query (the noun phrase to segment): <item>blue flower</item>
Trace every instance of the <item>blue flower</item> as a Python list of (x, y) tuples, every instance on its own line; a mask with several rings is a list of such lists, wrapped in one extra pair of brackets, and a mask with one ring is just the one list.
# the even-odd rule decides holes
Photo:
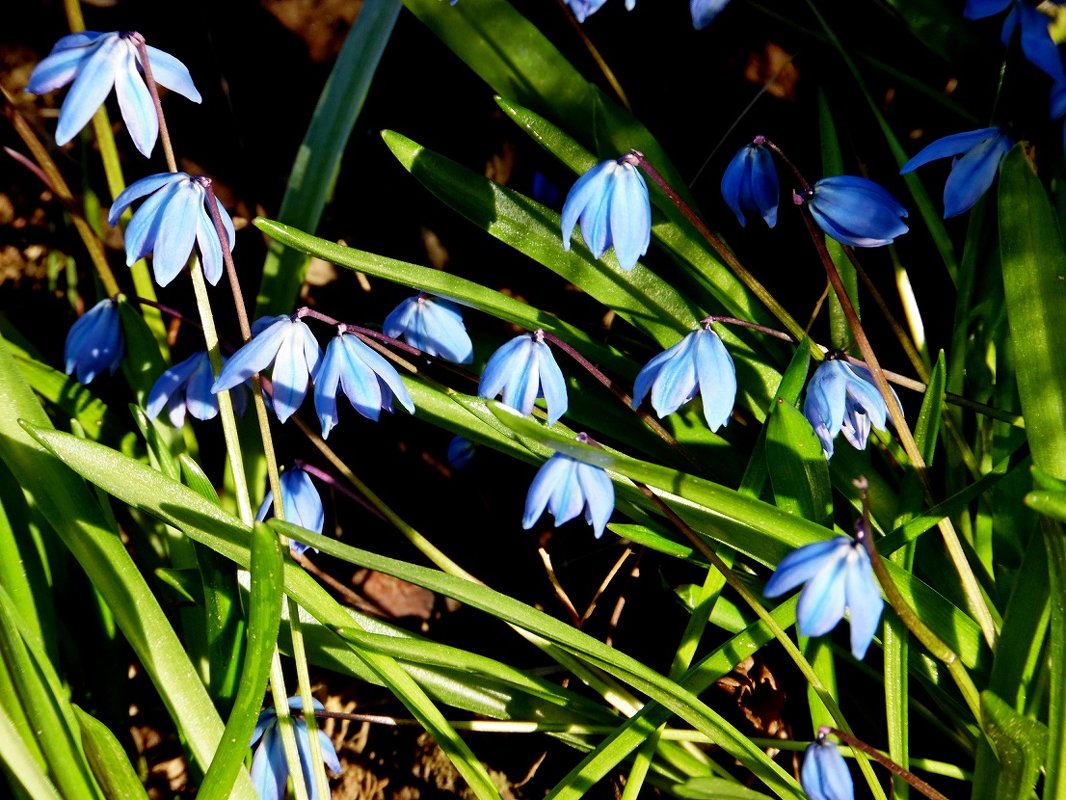
[[(253, 755), (251, 771), (251, 778), (261, 800), (284, 800), (289, 772), (275, 709), (269, 708), (260, 713), (250, 744), (253, 748), (259, 742)], [(303, 708), (301, 697), (291, 697), (288, 702), (292, 715), (300, 761), (302, 766), (304, 782), (311, 800), (328, 800), (317, 793), (311, 762), (311, 746), (306, 723), (302, 716)], [(318, 730), (321, 752), (326, 765), (331, 772), (339, 773), (341, 769), (334, 745), (324, 731)], [(314, 706), (316, 711), (324, 710), (322, 704), (316, 700)]]
[(826, 740), (822, 734), (806, 748), (800, 776), (802, 787), (811, 800), (854, 800), (854, 788), (852, 778), (845, 761), (836, 745)]
[(272, 364), (272, 405), (280, 421), (285, 422), (297, 409), (303, 401), (307, 391), (310, 376), (316, 371), (321, 355), (319, 346), (307, 325), (297, 316), (280, 315), (258, 319), (252, 326), (253, 338), (238, 350), (224, 367), (212, 387), (214, 393), (231, 389), (243, 383)]
[(712, 432), (727, 424), (734, 404), (737, 387), (733, 360), (718, 335), (708, 325), (687, 335), (678, 343), (651, 359), (636, 377), (632, 403), (634, 409), (638, 408), (650, 389), (652, 406), (660, 418), (672, 413), (700, 392), (702, 396), (704, 417)]
[(848, 610), (850, 625), (850, 641), (853, 657), (862, 660), (878, 627), (884, 604), (866, 549), (860, 540), (838, 535), (830, 540), (800, 547), (781, 560), (774, 574), (765, 586), (764, 596), (777, 597), (804, 583), (796, 611), (799, 633), (804, 636), (821, 636), (832, 630)]
[(414, 413), (414, 404), (401, 378), (392, 365), (355, 335), (347, 333), (341, 324), (338, 334), (329, 343), (320, 368), (315, 376), (315, 405), (321, 424), (324, 439), (338, 420), (337, 397), (338, 387), (342, 389), (354, 408), (365, 417), (377, 422), (381, 409), (391, 411), (394, 396), (410, 413)]
[(473, 442), (461, 436), (455, 436), (450, 440), (447, 450), (447, 459), (449, 464), (453, 469), (461, 471), (467, 469), (470, 465), (476, 453), (476, 447)]
[[(59, 89), (74, 82), (61, 108), (55, 141), (61, 146), (67, 143), (86, 125), (114, 86), (121, 113), (136, 147), (145, 157), (150, 156), (158, 135), (158, 120), (155, 106), (140, 72), (143, 68), (137, 41), (141, 36), (133, 32), (115, 32), (105, 33), (87, 31), (62, 37), (32, 72), (26, 91), (39, 95)], [(148, 45), (150, 67), (155, 81), (197, 103), (202, 102), (187, 68), (174, 57)]]
[(610, 478), (603, 468), (579, 461), (561, 453), (556, 453), (541, 467), (530, 486), (526, 501), (523, 519), (523, 529), (531, 529), (547, 507), (554, 518), (556, 527), (576, 517), (583, 511), (587, 522), (591, 525), (597, 538), (601, 536), (614, 508), (614, 489)]
[[(567, 0), (568, 3), (579, 22), (583, 23), (588, 16), (596, 12), (605, 2), (605, 0)], [(626, 8), (631, 11), (635, 6), (636, 0), (626, 0)]]
[(462, 320), (460, 309), (454, 302), (421, 293), (402, 302), (385, 318), (383, 329), (386, 335), (396, 338), (403, 336), (409, 344), (431, 356), (439, 356), (449, 361), (461, 364), (470, 363), (473, 358), (473, 346)]
[(530, 334), (523, 334), (511, 340), (499, 348), (490, 358), (481, 377), (478, 394), (483, 398), (492, 398), (502, 392), (502, 402), (527, 416), (531, 413), (537, 397), (544, 396), (549, 424), (553, 424), (567, 411), (568, 401), (565, 380), (552, 354), (550, 347), (544, 342), (542, 329)]
[(833, 441), (838, 432), (843, 431), (846, 440), (857, 449), (865, 449), (871, 427), (884, 431), (888, 409), (867, 368), (850, 364), (842, 359), (828, 359), (817, 368), (808, 386), (802, 411), (821, 442), (828, 460), (834, 453)]
[(944, 218), (950, 218), (970, 209), (992, 184), (1000, 162), (1013, 145), (1013, 140), (1003, 129), (992, 127), (943, 137), (929, 144), (905, 164), (901, 170), (901, 174), (907, 173), (934, 160), (954, 156), (950, 173), (944, 188)]
[[(218, 414), (219, 408), (217, 396), (211, 391), (214, 377), (210, 359), (206, 351), (201, 351), (166, 370), (154, 384), (147, 398), (146, 411), (150, 419), (155, 419), (166, 408), (169, 420), (174, 427), (180, 428), (184, 423), (186, 411), (198, 420), (210, 420)], [(233, 404), (239, 413), (243, 413), (246, 397), (242, 391), (232, 395)]]
[(857, 247), (875, 247), (888, 244), (910, 229), (902, 220), (909, 214), (890, 193), (874, 182), (857, 176), (833, 176), (817, 181), (812, 190), (801, 195), (793, 195), (797, 204), (807, 204), (817, 224), (831, 237), (839, 242)]
[(708, 26), (714, 19), (728, 4), (730, 0), (691, 0), (690, 6), (693, 25), (696, 30), (701, 30)]
[(1020, 28), (1020, 43), (1023, 54), (1028, 61), (1057, 82), (1064, 80), (1066, 76), (1058, 46), (1052, 38), (1049, 29), (1051, 19), (1025, 0), (968, 0), (962, 15), (968, 19), (981, 19), (1000, 13), (1009, 7), (1010, 11), (1004, 21), (1001, 33), (1001, 40), (1007, 47), (1016, 29)]
[[(293, 468), (285, 471), (280, 477), (284, 516), (285, 520), (321, 535), (324, 523), (324, 510), (322, 500), (309, 475), (303, 469)], [(269, 489), (257, 513), (257, 520), (264, 521), (271, 512), (273, 503), (273, 492)], [(289, 546), (294, 555), (300, 555), (308, 549), (309, 545), (290, 539)]]
[(776, 225), (779, 195), (779, 181), (772, 153), (764, 145), (765, 139), (761, 136), (745, 146), (735, 155), (724, 172), (721, 184), (721, 192), (726, 203), (733, 210), (742, 226), (746, 225), (745, 211), (761, 216), (771, 229)]
[[(222, 276), (223, 260), (221, 244), (207, 207), (207, 194), (202, 180), (183, 172), (167, 172), (146, 177), (130, 185), (115, 200), (109, 214), (109, 224), (114, 228), (125, 210), (137, 199), (150, 196), (134, 214), (125, 233), (125, 244), (128, 266), (152, 252), (154, 277), (160, 286), (167, 286), (188, 262), (194, 243), (198, 245), (206, 278), (214, 286)], [(218, 206), (231, 251), (235, 242), (233, 223), (227, 213)]]
[(66, 338), (64, 352), (65, 371), (68, 376), (76, 371), (77, 379), (81, 384), (88, 384), (103, 370), (108, 370), (113, 374), (119, 366), (125, 353), (125, 348), (117, 302), (111, 299), (106, 299), (99, 302), (74, 323)]
[(569, 191), (562, 210), (562, 237), (565, 250), (569, 250), (573, 229), (579, 221), (583, 239), (596, 258), (600, 258), (607, 249), (613, 246), (619, 265), (626, 271), (633, 269), (639, 258), (647, 252), (651, 234), (651, 209), (647, 185), (631, 154), (618, 159), (601, 162), (579, 178)]

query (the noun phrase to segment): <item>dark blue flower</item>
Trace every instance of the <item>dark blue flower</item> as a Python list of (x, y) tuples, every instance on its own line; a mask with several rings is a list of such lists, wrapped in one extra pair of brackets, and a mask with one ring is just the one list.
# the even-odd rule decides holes
[[(270, 708), (261, 712), (249, 746), (256, 747), (252, 759), (251, 778), (261, 800), (284, 800), (289, 773), (275, 710)], [(311, 800), (330, 800), (320, 796), (317, 792), (311, 761), (311, 745), (306, 723), (302, 716), (303, 706), (301, 698), (292, 696), (288, 701), (292, 716), (304, 781)], [(339, 773), (341, 769), (334, 745), (324, 731), (317, 730), (321, 751), (325, 764), (332, 773)], [(322, 704), (316, 700), (313, 705), (317, 711), (323, 710)]]
[(868, 369), (839, 359), (828, 359), (818, 367), (808, 386), (803, 408), (803, 412), (821, 442), (827, 459), (832, 457), (834, 450), (833, 441), (838, 432), (843, 432), (846, 440), (857, 449), (865, 449), (871, 427), (884, 431), (888, 409)]
[[(567, 0), (568, 5), (570, 6), (578, 21), (583, 23), (588, 16), (594, 13), (604, 4), (606, 0)], [(626, 0), (626, 8), (631, 11), (635, 6), (636, 0)]]
[[(322, 534), (324, 522), (324, 510), (321, 498), (310, 477), (305, 470), (298, 468), (285, 470), (280, 477), (280, 482), (285, 520), (313, 532)], [(271, 513), (273, 502), (273, 492), (268, 490), (257, 513), (257, 520), (264, 521)], [(297, 556), (303, 553), (311, 546), (291, 539), (289, 541), (290, 550)]]
[(74, 323), (66, 338), (64, 351), (65, 373), (69, 375), (76, 372), (77, 381), (87, 385), (101, 372), (106, 369), (113, 374), (119, 366), (125, 353), (125, 348), (117, 302), (111, 299), (106, 299), (99, 302)]
[(846, 763), (835, 744), (827, 741), (824, 734), (820, 734), (817, 739), (806, 748), (801, 769), (801, 785), (811, 800), (854, 800), (854, 788), (852, 779)]
[(633, 156), (627, 155), (618, 159), (601, 162), (579, 178), (571, 188), (563, 205), (561, 226), (564, 249), (569, 250), (573, 228), (579, 221), (583, 240), (596, 258), (600, 258), (607, 249), (613, 246), (619, 265), (626, 271), (630, 271), (649, 248), (651, 232), (651, 208), (647, 186)]
[(951, 171), (944, 188), (944, 218), (950, 218), (970, 209), (991, 185), (995, 177), (1000, 162), (1013, 145), (1013, 139), (1001, 128), (992, 127), (943, 137), (929, 144), (905, 164), (901, 170), (901, 174), (907, 173), (934, 160), (953, 156)]
[[(148, 396), (145, 408), (149, 417), (154, 420), (165, 408), (172, 426), (180, 428), (184, 423), (186, 412), (198, 420), (210, 420), (218, 414), (219, 408), (217, 396), (212, 391), (214, 376), (210, 359), (206, 351), (201, 351), (166, 370), (154, 384)], [(246, 398), (243, 392), (235, 392), (230, 396), (238, 413), (243, 413)]]
[(482, 398), (493, 398), (502, 392), (502, 402), (526, 416), (531, 413), (537, 397), (544, 397), (549, 425), (554, 423), (567, 411), (568, 401), (565, 380), (553, 356), (550, 348), (544, 341), (542, 329), (530, 334), (523, 334), (511, 340), (499, 348), (490, 358), (481, 377), (478, 393)]
[(729, 0), (691, 0), (690, 5), (693, 25), (696, 30), (700, 30), (708, 26), (714, 19), (725, 7), (729, 2)]
[(285, 422), (297, 409), (303, 401), (307, 391), (310, 377), (317, 369), (321, 355), (319, 346), (308, 326), (297, 317), (279, 316), (259, 318), (252, 326), (253, 338), (238, 350), (226, 364), (212, 387), (212, 391), (216, 393), (236, 387), (273, 364), (272, 378), (272, 405), (280, 421)]
[(449, 361), (461, 364), (472, 362), (473, 356), (473, 346), (464, 324), (459, 306), (451, 301), (421, 293), (402, 302), (385, 318), (383, 329), (385, 334), (395, 338), (404, 337), (407, 343), (431, 356), (439, 356)]
[(455, 436), (450, 440), (447, 450), (447, 459), (449, 464), (453, 469), (461, 471), (467, 469), (470, 465), (476, 453), (476, 447), (473, 442), (466, 438), (461, 436)]
[(1010, 8), (1001, 30), (1001, 40), (1007, 47), (1016, 29), (1020, 28), (1020, 41), (1022, 52), (1026, 59), (1056, 82), (1066, 79), (1066, 75), (1059, 50), (1049, 31), (1050, 18), (1037, 9), (1036, 5), (1020, 0), (968, 0), (963, 12), (966, 19), (980, 19), (992, 16)]
[[(139, 198), (149, 196), (134, 214), (125, 232), (125, 244), (128, 266), (151, 253), (153, 257), (153, 270), (157, 284), (165, 287), (188, 262), (194, 243), (198, 246), (205, 276), (212, 285), (217, 284), (223, 272), (222, 247), (207, 207), (207, 194), (202, 180), (183, 172), (167, 172), (146, 177), (130, 185), (117, 197), (110, 210), (109, 224), (115, 227), (126, 208)], [(227, 213), (218, 206), (231, 251), (235, 242), (233, 223)]]
[(746, 225), (745, 211), (761, 216), (770, 228), (776, 225), (779, 196), (779, 181), (772, 153), (764, 144), (765, 139), (761, 136), (745, 146), (735, 155), (724, 172), (721, 184), (721, 192), (726, 203), (733, 210), (742, 226)]
[(818, 180), (811, 191), (793, 197), (798, 204), (806, 203), (815, 221), (824, 232), (839, 242), (857, 247), (874, 247), (889, 244), (897, 237), (907, 232), (909, 227), (901, 220), (908, 215), (906, 209), (890, 194), (875, 182), (857, 176), (835, 176)]
[(636, 377), (632, 403), (634, 409), (638, 408), (650, 389), (652, 406), (660, 418), (671, 414), (699, 392), (702, 397), (704, 417), (712, 432), (728, 422), (734, 404), (737, 387), (733, 360), (719, 337), (708, 325), (687, 335), (678, 343), (651, 359)]
[(559, 526), (584, 512), (586, 521), (592, 526), (596, 537), (600, 538), (613, 511), (615, 495), (611, 479), (603, 468), (579, 461), (561, 453), (556, 453), (541, 467), (530, 486), (526, 501), (523, 519), (523, 528), (528, 529), (534, 525), (547, 507), (554, 518), (555, 526)]
[(394, 367), (379, 354), (353, 334), (347, 333), (342, 325), (338, 334), (329, 343), (320, 368), (315, 375), (315, 405), (322, 427), (322, 434), (325, 439), (338, 420), (337, 397), (338, 388), (342, 389), (357, 412), (377, 422), (382, 409), (392, 412), (392, 398), (397, 399), (410, 413), (414, 413), (414, 404), (402, 380)]
[(763, 592), (766, 597), (778, 597), (803, 583), (796, 614), (799, 633), (804, 636), (821, 636), (832, 630), (844, 616), (846, 609), (849, 614), (851, 651), (856, 659), (863, 659), (878, 627), (884, 604), (867, 552), (861, 541), (844, 536), (837, 536), (830, 540), (800, 547), (782, 559)]
[[(141, 55), (133, 32), (100, 32), (87, 31), (62, 37), (32, 72), (26, 91), (40, 95), (74, 83), (60, 110), (56, 139), (58, 145), (65, 145), (86, 125), (114, 87), (121, 113), (136, 147), (145, 157), (150, 156), (158, 135), (158, 120), (155, 107), (142, 75)], [(187, 68), (172, 56), (149, 45), (147, 51), (154, 81), (198, 103), (202, 101)]]

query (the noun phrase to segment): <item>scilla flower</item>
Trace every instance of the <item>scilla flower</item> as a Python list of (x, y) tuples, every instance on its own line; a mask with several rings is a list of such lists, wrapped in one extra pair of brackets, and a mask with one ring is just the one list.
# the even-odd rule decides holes
[(820, 440), (827, 459), (832, 457), (834, 450), (833, 441), (838, 432), (842, 432), (849, 443), (857, 449), (865, 449), (871, 427), (884, 431), (888, 409), (867, 368), (850, 364), (841, 358), (828, 358), (817, 369), (808, 386), (803, 409), (804, 414)]
[(874, 247), (886, 245), (909, 230), (903, 220), (909, 213), (891, 194), (874, 182), (857, 176), (835, 176), (818, 180), (811, 190), (802, 194), (794, 194), (794, 202), (799, 205), (806, 204), (819, 227), (828, 235), (839, 242), (856, 247)]
[(252, 328), (253, 338), (238, 350), (226, 364), (212, 387), (214, 393), (231, 389), (243, 383), (272, 364), (272, 405), (280, 421), (284, 422), (297, 410), (306, 395), (310, 377), (317, 369), (321, 354), (319, 346), (307, 325), (297, 316), (280, 315), (257, 319)]
[(828, 741), (824, 732), (819, 731), (818, 738), (806, 748), (800, 776), (802, 787), (811, 800), (854, 800), (854, 787), (852, 778), (845, 761), (836, 745)]
[(944, 188), (944, 217), (949, 218), (962, 213), (971, 208), (992, 184), (1001, 161), (1013, 145), (1013, 139), (1001, 128), (992, 127), (947, 136), (930, 143), (904, 165), (900, 174), (907, 173), (934, 160), (953, 156), (951, 170)]
[(396, 338), (403, 337), (407, 343), (431, 356), (439, 356), (449, 361), (461, 364), (471, 363), (473, 356), (473, 346), (464, 326), (460, 309), (454, 302), (420, 293), (401, 302), (384, 321), (383, 330), (386, 335)]
[(1010, 9), (1002, 27), (1001, 40), (1005, 46), (1009, 45), (1015, 30), (1020, 28), (1020, 43), (1022, 52), (1026, 59), (1056, 82), (1063, 80), (1066, 76), (1058, 46), (1052, 38), (1049, 29), (1051, 19), (1026, 0), (968, 0), (962, 15), (968, 19), (982, 19)]
[[(251, 769), (251, 778), (260, 798), (264, 800), (280, 800), (285, 796), (289, 772), (275, 710), (270, 707), (261, 712), (249, 745), (255, 747)], [(330, 800), (317, 794), (311, 760), (311, 746), (306, 723), (303, 717), (303, 706), (301, 697), (291, 697), (288, 701), (293, 720), (299, 756), (303, 773), (304, 784), (307, 788), (310, 800)], [(334, 745), (324, 731), (318, 729), (321, 753), (327, 767), (332, 773), (339, 773), (341, 769)], [(322, 704), (316, 700), (314, 706), (316, 711), (324, 710)]]
[[(210, 359), (206, 351), (201, 351), (166, 370), (154, 384), (148, 396), (145, 409), (149, 417), (154, 420), (165, 409), (172, 425), (177, 428), (182, 427), (187, 412), (196, 419), (207, 420), (214, 418), (219, 412), (218, 397), (212, 390), (214, 377)], [(232, 393), (233, 406), (242, 414), (246, 399), (243, 392)]]
[(849, 613), (851, 651), (856, 660), (863, 658), (878, 627), (884, 604), (866, 549), (859, 538), (837, 536), (830, 540), (800, 547), (782, 559), (763, 592), (766, 597), (778, 597), (803, 583), (796, 614), (799, 633), (804, 636), (821, 636), (832, 630), (844, 616), (845, 611)]
[[(295, 468), (286, 470), (279, 476), (285, 520), (315, 533), (322, 534), (324, 522), (324, 510), (322, 500), (309, 475), (304, 469)], [(262, 521), (272, 514), (273, 492), (268, 490), (258, 511), (256, 519)], [(303, 553), (311, 546), (291, 539), (289, 541), (290, 550), (297, 556)]]
[(709, 25), (714, 19), (725, 7), (729, 2), (729, 0), (691, 0), (690, 5), (693, 25), (696, 30), (701, 30)]
[(502, 402), (526, 416), (531, 414), (536, 398), (544, 396), (549, 424), (553, 424), (567, 411), (568, 401), (565, 380), (552, 354), (550, 347), (544, 341), (544, 334), (541, 329), (531, 334), (522, 334), (503, 345), (491, 356), (480, 379), (478, 393), (481, 398), (493, 398), (502, 392)]
[(765, 137), (759, 136), (740, 150), (731, 161), (724, 172), (721, 184), (721, 192), (726, 203), (733, 210), (742, 226), (746, 225), (745, 211), (762, 217), (768, 226), (772, 228), (776, 225), (779, 196), (779, 181), (772, 154), (765, 144)]
[(586, 244), (598, 260), (608, 248), (613, 246), (619, 265), (626, 271), (633, 269), (639, 258), (647, 252), (651, 234), (651, 208), (647, 186), (633, 155), (628, 154), (618, 159), (601, 162), (579, 178), (571, 188), (563, 205), (561, 226), (564, 249), (569, 250), (573, 228), (579, 221), (582, 236)]
[[(86, 125), (114, 87), (123, 119), (138, 150), (145, 156), (150, 156), (158, 135), (158, 119), (154, 104), (141, 73), (143, 69), (138, 43), (141, 34), (133, 32), (115, 32), (105, 33), (87, 31), (62, 37), (32, 72), (26, 91), (39, 95), (73, 84), (61, 108), (55, 141), (61, 146), (67, 143)], [(202, 101), (194, 85), (188, 70), (179, 60), (161, 50), (147, 46), (149, 63), (155, 82), (198, 103)]]
[(727, 423), (734, 404), (737, 387), (734, 364), (720, 337), (707, 325), (685, 336), (680, 342), (651, 359), (638, 375), (635, 383), (632, 404), (637, 409), (650, 390), (652, 406), (660, 418), (670, 414), (700, 392), (705, 420), (713, 432)]
[[(109, 214), (109, 224), (114, 228), (123, 213), (134, 201), (147, 196), (146, 200), (134, 214), (124, 235), (128, 266), (151, 253), (153, 257), (153, 270), (157, 284), (164, 286), (171, 282), (189, 260), (194, 244), (198, 246), (205, 276), (212, 285), (217, 284), (223, 272), (223, 258), (221, 244), (207, 207), (206, 179), (192, 176), (183, 172), (167, 172), (146, 177), (130, 185), (115, 200)], [(234, 247), (235, 235), (232, 220), (219, 205), (220, 216), (227, 233), (229, 249)]]
[(68, 376), (75, 372), (78, 382), (88, 384), (105, 369), (114, 374), (122, 361), (125, 351), (117, 302), (109, 298), (99, 302), (74, 323), (67, 335), (64, 350), (65, 371)]
[[(531, 485), (527, 497), (523, 519), (523, 528), (531, 529), (547, 507), (554, 518), (556, 527), (584, 513), (586, 521), (592, 526), (596, 537), (600, 538), (613, 511), (615, 495), (611, 479), (603, 468), (582, 462), (561, 453), (556, 453), (540, 468)], [(578, 441), (587, 441), (585, 434), (579, 434)]]
[[(605, 0), (567, 0), (568, 3), (579, 22), (583, 23), (587, 17), (595, 12), (604, 4)], [(636, 0), (626, 0), (626, 8), (631, 11), (635, 6)]]
[(465, 437), (459, 436), (455, 436), (450, 441), (447, 448), (447, 459), (450, 466), (454, 469), (460, 471), (467, 469), (471, 464), (476, 454), (476, 448), (475, 444)]

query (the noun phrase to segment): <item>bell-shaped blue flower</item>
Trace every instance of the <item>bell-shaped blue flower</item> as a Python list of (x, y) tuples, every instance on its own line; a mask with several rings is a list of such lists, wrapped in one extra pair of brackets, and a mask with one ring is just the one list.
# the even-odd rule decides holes
[(326, 437), (339, 418), (337, 403), (338, 388), (342, 389), (354, 408), (365, 417), (377, 422), (382, 409), (392, 412), (392, 399), (397, 399), (410, 413), (414, 413), (414, 404), (401, 378), (393, 366), (379, 354), (353, 334), (347, 333), (342, 324), (338, 334), (329, 342), (320, 368), (315, 376), (315, 405), (322, 427), (322, 436)]
[(1036, 5), (1022, 0), (968, 0), (962, 15), (968, 19), (980, 19), (995, 15), (1009, 8), (1009, 12), (1004, 21), (1000, 37), (1004, 45), (1008, 46), (1015, 31), (1020, 28), (1020, 46), (1026, 59), (1056, 82), (1066, 79), (1066, 74), (1058, 46), (1052, 38), (1049, 30), (1050, 18), (1037, 9)]
[[(179, 428), (183, 426), (187, 412), (196, 419), (207, 420), (214, 418), (219, 412), (218, 397), (212, 390), (214, 377), (210, 359), (206, 351), (200, 351), (165, 371), (155, 383), (148, 396), (145, 409), (148, 417), (155, 420), (165, 408), (172, 426)], [(234, 406), (239, 413), (243, 413), (246, 398), (243, 392), (236, 392), (231, 395)]]
[(821, 442), (827, 459), (832, 457), (834, 450), (833, 441), (838, 432), (843, 432), (846, 440), (857, 449), (865, 449), (871, 427), (884, 431), (888, 409), (870, 373), (866, 368), (851, 364), (841, 359), (827, 359), (817, 369), (808, 386), (802, 411)]
[(761, 216), (769, 227), (773, 228), (776, 224), (780, 190), (778, 176), (772, 153), (764, 144), (765, 140), (762, 136), (741, 148), (728, 165), (723, 175), (721, 189), (724, 200), (736, 215), (741, 225), (746, 226), (745, 212)]
[(889, 193), (875, 182), (857, 176), (835, 176), (818, 180), (811, 191), (793, 198), (797, 204), (806, 203), (819, 227), (828, 235), (839, 242), (856, 247), (874, 247), (886, 245), (910, 229), (902, 220), (909, 215), (905, 208)]
[[(588, 16), (594, 13), (604, 4), (606, 0), (567, 0), (567, 2), (579, 22), (583, 23)], [(626, 0), (625, 7), (631, 11), (635, 6), (636, 0)]]
[(1001, 161), (1013, 145), (1013, 139), (1001, 128), (991, 127), (947, 136), (930, 143), (904, 165), (900, 174), (907, 173), (934, 160), (947, 157), (953, 157), (951, 170), (944, 189), (944, 218), (950, 218), (970, 209), (992, 184)]
[(530, 415), (537, 397), (544, 397), (549, 425), (554, 423), (567, 411), (568, 401), (565, 380), (544, 337), (542, 329), (530, 334), (522, 334), (503, 345), (491, 356), (480, 379), (478, 394), (483, 398), (493, 398), (502, 392), (502, 402), (524, 415)]
[[(324, 507), (320, 496), (307, 472), (299, 468), (286, 469), (279, 477), (282, 495), (282, 502), (285, 520), (315, 533), (322, 534), (324, 522)], [(262, 521), (270, 516), (274, 499), (272, 490), (268, 490), (257, 513), (256, 519)], [(289, 539), (289, 546), (294, 555), (301, 555), (311, 546)]]
[[(147, 196), (146, 200), (134, 214), (124, 235), (128, 266), (151, 253), (153, 257), (153, 270), (157, 284), (164, 286), (171, 282), (189, 260), (194, 244), (198, 246), (205, 276), (212, 285), (217, 284), (223, 272), (222, 248), (207, 206), (207, 195), (203, 180), (182, 172), (155, 174), (136, 181), (119, 194), (110, 210), (109, 224), (115, 227), (123, 213), (134, 201)], [(229, 215), (218, 206), (231, 251), (235, 243), (234, 227)]]
[(735, 400), (737, 385), (733, 360), (718, 335), (708, 325), (687, 335), (678, 343), (651, 359), (637, 376), (632, 401), (633, 408), (637, 409), (650, 390), (652, 406), (660, 418), (671, 414), (699, 392), (702, 398), (704, 417), (711, 430), (716, 431), (728, 422)]
[[(158, 135), (158, 119), (155, 107), (142, 75), (143, 67), (137, 41), (140, 35), (134, 32), (100, 32), (86, 31), (62, 37), (32, 72), (26, 91), (39, 95), (73, 84), (61, 108), (56, 133), (57, 144), (61, 146), (67, 143), (86, 125), (114, 87), (121, 113), (136, 147), (145, 157), (150, 156)], [(199, 103), (201, 98), (186, 67), (174, 57), (149, 45), (147, 49), (153, 79), (159, 84)]]
[[(281, 800), (285, 797), (289, 771), (283, 748), (282, 740), (275, 709), (269, 708), (261, 712), (251, 739), (250, 746), (255, 747), (251, 769), (251, 778), (261, 800)], [(320, 796), (316, 790), (311, 758), (311, 745), (306, 723), (303, 718), (303, 705), (300, 697), (293, 697), (288, 700), (295, 731), (298, 751), (303, 773), (304, 784), (307, 788), (311, 800), (330, 800)], [(339, 773), (341, 769), (334, 745), (324, 731), (318, 729), (321, 753), (325, 764), (332, 773)], [(316, 700), (314, 706), (316, 711), (324, 710), (322, 704)]]
[(619, 265), (626, 271), (633, 269), (639, 258), (647, 252), (651, 235), (651, 208), (647, 186), (633, 156), (627, 155), (618, 159), (601, 162), (579, 178), (571, 188), (563, 205), (561, 226), (564, 249), (569, 250), (573, 228), (579, 222), (583, 239), (596, 258), (600, 258), (607, 249), (613, 246)]
[(826, 740), (823, 733), (806, 748), (800, 774), (801, 785), (811, 800), (854, 800), (854, 787), (852, 778), (845, 761), (836, 745)]
[(849, 613), (851, 652), (857, 660), (863, 658), (878, 627), (884, 604), (867, 552), (861, 541), (844, 536), (837, 536), (830, 540), (800, 547), (782, 559), (763, 592), (766, 597), (778, 597), (803, 583), (796, 614), (799, 633), (804, 636), (821, 636), (832, 630), (844, 616), (845, 610)]
[(696, 30), (701, 30), (709, 25), (714, 19), (728, 4), (730, 0), (691, 0), (690, 6), (693, 25)]
[(528, 529), (533, 526), (547, 507), (554, 518), (555, 526), (559, 526), (584, 512), (586, 521), (591, 525), (597, 538), (601, 536), (613, 511), (615, 498), (613, 484), (609, 476), (603, 468), (579, 461), (561, 453), (557, 453), (543, 464), (532, 482), (527, 496), (523, 518), (523, 528)]
[(106, 299), (99, 302), (74, 323), (66, 338), (64, 352), (65, 371), (68, 376), (75, 372), (78, 382), (88, 384), (105, 369), (114, 374), (126, 353), (117, 302), (111, 299)]
[(298, 408), (306, 396), (310, 377), (317, 369), (321, 355), (319, 345), (307, 325), (297, 316), (279, 315), (257, 319), (252, 328), (253, 338), (235, 353), (221, 371), (212, 388), (213, 393), (231, 389), (247, 381), (254, 375), (265, 370), (272, 364), (272, 405), (280, 421), (285, 422)]
[(402, 302), (386, 317), (383, 327), (384, 333), (395, 338), (404, 337), (407, 343), (431, 356), (439, 356), (451, 362), (462, 364), (470, 363), (473, 358), (473, 346), (464, 324), (459, 306), (451, 301), (421, 293)]

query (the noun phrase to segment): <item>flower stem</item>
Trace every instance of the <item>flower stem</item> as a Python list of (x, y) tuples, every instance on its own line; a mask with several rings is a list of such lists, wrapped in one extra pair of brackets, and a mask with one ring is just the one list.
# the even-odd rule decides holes
[(145, 80), (155, 108), (159, 124), (159, 135), (168, 169), (172, 172), (178, 172), (177, 165), (157, 85), (153, 76), (146, 42), (141, 34), (135, 32), (130, 35), (138, 49), (141, 59)]
[(819, 729), (819, 734), (826, 733), (831, 733), (854, 749), (861, 751), (869, 756), (894, 774), (908, 783), (920, 792), (933, 800), (948, 800), (948, 798), (917, 776), (907, 770), (868, 744), (848, 733), (828, 726), (824, 726)]

